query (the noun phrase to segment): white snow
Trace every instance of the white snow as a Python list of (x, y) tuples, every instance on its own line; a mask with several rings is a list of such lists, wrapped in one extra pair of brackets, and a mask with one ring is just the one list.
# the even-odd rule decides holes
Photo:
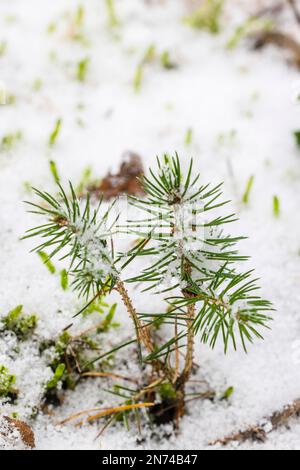
[[(36, 313), (39, 318), (37, 334), (50, 339), (74, 321), (73, 332), (79, 332), (90, 326), (90, 319), (71, 319), (81, 304), (70, 291), (62, 292), (58, 275), (50, 275), (36, 255), (30, 254), (34, 241), (19, 241), (26, 229), (37, 224), (36, 217), (28, 214), (22, 201), (33, 196), (26, 192), (25, 182), (51, 192), (56, 190), (49, 168), (49, 160), (53, 158), (64, 181), (78, 182), (85, 167), (92, 164), (94, 174), (100, 178), (110, 169), (117, 169), (122, 152), (130, 149), (142, 154), (146, 168), (154, 163), (156, 155), (178, 152), (185, 167), (192, 155), (205, 183), (224, 183), (225, 198), (233, 199), (232, 207), (241, 219), (235, 226), (236, 233), (250, 236), (239, 245), (242, 252), (252, 257), (248, 265), (256, 267), (264, 296), (272, 301), (277, 309), (272, 330), (245, 355), (242, 351), (224, 356), (221, 345), (213, 351), (197, 342), (196, 361), (200, 366), (193, 380), (205, 380), (220, 398), (229, 385), (235, 389), (228, 401), (194, 401), (190, 403), (187, 416), (182, 420), (180, 433), (176, 436), (168, 430), (159, 431), (155, 439), (146, 429), (141, 449), (208, 449), (210, 442), (260, 422), (285, 405), (300, 397), (300, 288), (300, 225), (299, 221), (300, 185), (300, 152), (295, 145), (292, 133), (300, 127), (300, 105), (295, 98), (300, 92), (299, 72), (287, 64), (281, 52), (272, 48), (256, 53), (250, 51), (244, 42), (232, 52), (224, 49), (233, 25), (241, 22), (246, 15), (233, 1), (228, 5), (224, 30), (218, 37), (186, 27), (181, 20), (186, 11), (184, 0), (145, 1), (139, 0), (114, 0), (122, 26), (114, 33), (109, 29), (103, 0), (86, 0), (84, 30), (88, 46), (70, 39), (70, 22), (80, 2), (67, 0), (41, 2), (37, 0), (1, 0), (0, 39), (7, 42), (7, 51), (0, 59), (0, 81), (16, 99), (15, 105), (0, 106), (0, 140), (5, 134), (21, 130), (24, 137), (10, 152), (0, 152), (0, 318), (21, 303), (27, 313)], [(31, 410), (38, 404), (43, 385), (51, 374), (39, 356), (35, 342), (25, 342), (17, 355), (14, 351), (14, 337), (0, 339), (0, 360), (16, 377), (22, 395), (18, 406), (3, 405), (1, 415), (16, 411), (33, 426), (38, 449), (128, 449), (137, 447), (137, 432), (135, 426), (128, 432), (120, 423), (95, 441), (103, 422), (76, 428), (72, 425), (56, 426), (59, 421), (83, 409), (116, 405), (118, 399), (104, 392), (109, 383), (103, 378), (89, 379), (68, 394), (62, 407), (51, 410), (53, 415), (40, 415), (30, 420)], [(265, 444), (246, 443), (237, 447), (243, 449), (300, 449), (300, 421), (296, 419), (289, 421), (289, 426), (269, 433)], [(135, 94), (132, 83), (137, 65), (149, 44), (155, 44), (158, 51), (168, 50), (178, 65), (176, 70), (166, 71), (157, 64), (146, 65), (140, 93)], [(117, 321), (123, 326), (107, 335), (104, 350), (132, 336), (132, 325), (119, 304)], [(138, 311), (160, 311), (160, 298), (133, 291)], [(117, 360), (118, 373), (138, 378), (140, 370), (123, 349)], [(77, 63), (86, 57), (90, 59), (86, 82), (82, 84), (75, 80)], [(64, 121), (55, 148), (48, 148), (49, 136), (58, 117)], [(248, 208), (240, 202), (250, 175), (256, 176)], [(280, 219), (274, 218), (272, 203), (275, 194), (281, 202)], [(300, 34), (289, 14), (283, 21), (291, 33)], [(189, 148), (184, 143), (186, 130), (193, 129), (193, 139)], [(49, 34), (46, 29), (53, 22), (58, 24), (57, 31)], [(41, 91), (33, 91), (33, 82), (42, 79)], [(8, 445), (19, 448), (20, 444), (17, 437)], [(7, 448), (0, 431), (0, 448)], [(235, 2), (250, 9), (249, 2)]]

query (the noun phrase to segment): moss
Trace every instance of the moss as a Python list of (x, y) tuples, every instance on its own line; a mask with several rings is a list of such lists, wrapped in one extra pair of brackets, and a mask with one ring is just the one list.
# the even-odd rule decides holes
[(163, 401), (169, 399), (175, 399), (177, 395), (175, 390), (171, 383), (165, 383), (161, 385), (159, 389), (159, 394), (161, 397)]
[(3, 326), (2, 331), (8, 330), (15, 333), (19, 340), (24, 340), (28, 338), (33, 333), (36, 328), (38, 320), (37, 315), (26, 315), (22, 314), (23, 309), (23, 305), (19, 305), (9, 312), (7, 316), (2, 319)]
[(16, 397), (18, 393), (16, 389), (15, 390), (14, 385), (16, 381), (16, 376), (11, 374), (10, 373), (8, 369), (3, 365), (0, 365), (0, 397), (3, 397), (16, 398)]

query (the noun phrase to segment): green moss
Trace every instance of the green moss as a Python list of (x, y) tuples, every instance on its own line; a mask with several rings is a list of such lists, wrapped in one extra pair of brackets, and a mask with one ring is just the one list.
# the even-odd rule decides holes
[(174, 388), (171, 383), (164, 383), (166, 384), (162, 384), (159, 389), (159, 393), (161, 397), (163, 400), (170, 399), (175, 399), (177, 396), (176, 390)]
[(17, 394), (17, 390), (13, 387), (16, 381), (16, 376), (11, 374), (10, 373), (8, 369), (4, 366), (0, 364), (0, 397), (8, 397)]
[(37, 325), (38, 319), (36, 315), (26, 315), (22, 314), (23, 309), (23, 305), (18, 305), (5, 316), (2, 320), (4, 327), (1, 331), (6, 330), (13, 331), (20, 340), (24, 340), (28, 338), (34, 331)]

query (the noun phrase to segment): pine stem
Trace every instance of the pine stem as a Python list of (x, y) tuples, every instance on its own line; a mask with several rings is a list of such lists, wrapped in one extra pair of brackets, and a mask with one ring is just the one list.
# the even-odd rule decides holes
[[(120, 295), (122, 299), (127, 311), (132, 319), (136, 330), (137, 340), (139, 345), (143, 344), (143, 345), (147, 350), (148, 352), (153, 353), (155, 349), (153, 341), (150, 334), (149, 328), (141, 322), (136, 311), (134, 307), (131, 299), (125, 286), (123, 281), (119, 281), (115, 288)], [(156, 371), (158, 375), (162, 372), (164, 375), (164, 377), (171, 381), (173, 376), (173, 370), (161, 361), (157, 359), (152, 362), (152, 366)]]
[(194, 303), (190, 305), (189, 304), (187, 314), (188, 318), (186, 322), (187, 322), (188, 333), (187, 336), (187, 349), (186, 353), (184, 369), (182, 375), (185, 383), (190, 378), (193, 363), (194, 351), (194, 336), (193, 323), (195, 316), (195, 305)]
[(138, 317), (136, 310), (133, 305), (132, 301), (124, 284), (123, 281), (119, 281), (116, 287), (116, 289), (120, 295), (128, 312), (134, 323), (136, 331), (137, 339), (139, 344), (143, 344), (150, 353), (154, 352), (154, 347), (149, 333), (149, 329), (143, 325)]

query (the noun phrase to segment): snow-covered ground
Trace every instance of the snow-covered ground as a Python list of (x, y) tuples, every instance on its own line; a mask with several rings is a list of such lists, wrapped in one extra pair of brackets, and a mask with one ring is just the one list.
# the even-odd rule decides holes
[[(6, 51), (0, 59), (0, 80), (15, 97), (15, 103), (0, 106), (0, 137), (21, 130), (23, 138), (12, 150), (0, 153), (0, 316), (4, 315), (18, 304), (23, 304), (25, 312), (38, 314), (39, 320), (37, 333), (49, 338), (68, 325), (80, 305), (74, 294), (62, 291), (58, 277), (50, 275), (37, 256), (29, 253), (33, 241), (19, 241), (26, 229), (36, 224), (36, 219), (26, 213), (23, 200), (31, 197), (26, 188), (30, 185), (53, 191), (55, 187), (49, 168), (49, 160), (54, 159), (64, 180), (78, 181), (85, 167), (91, 165), (95, 176), (102, 177), (111, 168), (117, 168), (121, 153), (130, 149), (142, 155), (146, 167), (154, 161), (156, 155), (178, 151), (184, 163), (192, 155), (204, 181), (225, 182), (225, 190), (240, 218), (236, 230), (250, 238), (242, 244), (242, 251), (252, 256), (251, 265), (256, 267), (265, 297), (273, 301), (276, 311), (272, 331), (266, 333), (265, 341), (256, 343), (246, 355), (241, 352), (224, 355), (220, 346), (213, 351), (198, 343), (195, 361), (201, 366), (194, 379), (205, 379), (220, 397), (230, 385), (235, 391), (228, 401), (192, 401), (178, 435), (156, 440), (145, 434), (141, 449), (205, 449), (212, 441), (255, 424), (300, 397), (300, 234), (300, 152), (293, 139), (293, 132), (300, 128), (300, 105), (296, 98), (300, 91), (300, 73), (285, 62), (282, 53), (272, 48), (254, 53), (243, 43), (231, 52), (225, 46), (234, 25), (243, 20), (243, 12), (236, 6), (246, 2), (229, 1), (223, 33), (216, 36), (190, 28), (181, 21), (186, 12), (184, 0), (147, 1), (139, 0), (115, 0), (116, 8), (121, 25), (114, 30), (108, 28), (106, 11), (103, 0), (83, 1), (86, 16), (84, 26), (86, 44), (70, 39), (70, 18), (79, 6), (77, 0), (40, 1), (36, 0), (0, 0), (0, 40), (7, 43)], [(30, 416), (42, 393), (41, 385), (52, 374), (46, 368), (33, 342), (25, 342), (18, 354), (14, 354), (14, 338), (0, 341), (0, 364), (5, 364), (16, 377), (21, 394), (18, 406), (2, 405), (1, 414), (9, 415), (15, 410), (34, 427), (37, 449), (128, 449), (136, 447), (137, 429), (126, 430), (120, 423), (95, 441), (101, 422), (76, 429), (73, 425), (58, 427), (57, 422), (80, 410), (96, 406), (100, 399), (105, 407), (118, 401), (103, 391), (103, 379), (91, 379), (79, 385), (75, 392), (69, 392), (62, 407), (53, 409), (53, 416), (40, 414), (30, 421)], [(271, 433), (265, 445), (248, 443), (238, 446), (243, 449), (300, 449), (300, 422), (295, 419), (289, 425)], [(150, 43), (155, 45), (159, 53), (168, 50), (172, 59), (179, 66), (174, 70), (166, 70), (156, 64), (146, 65), (140, 92), (136, 94), (132, 84), (136, 68)], [(120, 341), (131, 334), (131, 324), (119, 305), (118, 314)], [(53, 126), (58, 117), (64, 121), (56, 146), (50, 150), (47, 144)], [(86, 58), (90, 60), (85, 83), (76, 81), (76, 63)], [(138, 308), (160, 305), (158, 299), (135, 292)], [(248, 208), (240, 202), (250, 175), (256, 176)], [(277, 195), (281, 206), (280, 218), (274, 218), (272, 198)], [(72, 331), (80, 331), (89, 326), (89, 321), (77, 318)], [(185, 134), (190, 127), (194, 136), (190, 146), (185, 146)], [(107, 344), (114, 344), (115, 331), (107, 335)], [(129, 366), (131, 376), (139, 373), (136, 364)], [(58, 26), (55, 32), (46, 32), (52, 22)], [(300, 28), (290, 19), (289, 30)]]

